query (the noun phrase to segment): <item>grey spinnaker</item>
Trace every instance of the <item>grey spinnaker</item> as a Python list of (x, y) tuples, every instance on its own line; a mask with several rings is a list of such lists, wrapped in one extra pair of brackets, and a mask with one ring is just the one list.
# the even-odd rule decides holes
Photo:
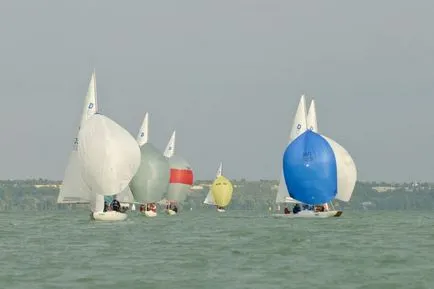
[(151, 203), (160, 201), (163, 195), (168, 189), (170, 173), (168, 160), (163, 156), (161, 152), (150, 143), (145, 143), (140, 147), (141, 153), (141, 163), (138, 171), (130, 183), (130, 188), (135, 200), (140, 203)]

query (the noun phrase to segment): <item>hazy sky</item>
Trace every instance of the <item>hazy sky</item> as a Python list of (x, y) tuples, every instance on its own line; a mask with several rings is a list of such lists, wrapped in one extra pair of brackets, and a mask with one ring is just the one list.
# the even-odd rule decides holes
[(62, 179), (77, 128), (92, 69), (96, 69), (100, 110), (125, 127), (135, 136), (146, 111), (150, 112), (150, 141), (163, 151), (173, 129), (177, 129), (177, 154), (184, 156), (192, 165), (198, 179), (213, 178), (219, 162), (223, 161), (225, 175), (232, 178), (277, 179), (280, 175), (281, 155), (288, 138), (290, 126), (301, 93), (315, 97), (320, 131), (338, 142), (348, 150), (356, 162), (360, 180), (385, 180), (389, 181), (434, 180), (434, 33), (434, 1), (385, 0), (357, 1), (288, 1), (185, 0), (161, 1), (35, 1), (1, 0), (0, 19), (0, 132), (0, 179), (36, 177)]

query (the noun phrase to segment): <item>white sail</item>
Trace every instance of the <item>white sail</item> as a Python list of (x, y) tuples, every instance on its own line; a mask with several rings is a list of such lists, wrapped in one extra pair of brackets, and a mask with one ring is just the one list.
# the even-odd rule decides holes
[(131, 180), (136, 173), (140, 165), (141, 158), (139, 146), (130, 133), (108, 117), (100, 114), (96, 114), (85, 122), (84, 126), (80, 129), (78, 151), (82, 169), (82, 176), (92, 193), (104, 195), (114, 195), (123, 191), (129, 184)]
[(300, 99), (298, 107), (296, 113), (294, 117), (293, 124), (291, 129), (290, 136), (288, 144), (292, 142), (294, 140), (300, 135), (305, 132), (307, 128), (306, 121), (305, 95), (302, 95)]
[[(70, 154), (67, 166), (65, 170), (64, 178), (58, 196), (57, 203), (90, 203), (89, 189), (82, 177), (77, 151), (78, 141), (78, 135), (73, 144), (73, 149)], [(97, 103), (96, 80), (95, 72), (93, 72), (89, 85), (83, 108), (79, 129), (87, 119), (96, 113), (97, 109)]]
[(93, 194), (91, 197), (91, 202), (90, 200), (91, 208), (91, 212), (96, 213), (103, 212), (104, 210), (104, 196), (99, 194)]
[[(294, 117), (293, 123), (290, 134), (288, 145), (300, 135), (305, 132), (307, 127), (305, 103), (305, 97), (303, 94), (300, 99), (298, 107), (296, 113)], [(297, 201), (289, 196), (284, 178), (283, 171), (282, 167), (281, 171), (277, 194), (276, 197), (276, 203), (297, 203)]]
[[(342, 201), (347, 202), (350, 200), (354, 189), (357, 177), (357, 172), (355, 164), (353, 160), (347, 151), (339, 144), (333, 140), (324, 136), (323, 136), (329, 143), (335, 155), (337, 166), (338, 187), (337, 194), (334, 198)], [(312, 100), (307, 116), (307, 127), (318, 134), (318, 126), (316, 110), (315, 104), (314, 100)]]
[(85, 106), (83, 108), (82, 117), (80, 123), (80, 127), (92, 116), (97, 112), (97, 94), (96, 81), (96, 77), (95, 70), (92, 74), (87, 93), (86, 98)]
[(278, 186), (278, 191), (277, 193), (275, 202), (278, 204), (281, 203), (297, 203), (299, 202), (289, 196), (284, 179), (283, 172), (282, 170), (282, 172)]
[(318, 133), (318, 127), (316, 111), (315, 102), (316, 101), (312, 100), (307, 114), (307, 121), (306, 119), (307, 125), (307, 129), (311, 130), (314, 132)]
[(69, 204), (84, 203), (90, 203), (90, 197), (89, 192), (90, 190), (84, 181), (81, 174), (80, 163), (77, 150), (73, 150), (70, 154), (63, 181), (61, 186), (59, 192), (57, 203)]
[(222, 177), (222, 162), (220, 162), (220, 164), (216, 174), (216, 178), (220, 177), (221, 175)]
[(130, 189), (128, 185), (123, 191), (116, 195), (116, 198), (119, 202), (124, 203), (132, 203), (134, 202), (134, 198)]
[[(216, 205), (214, 201), (214, 199), (212, 193), (211, 186), (209, 190), (209, 191), (203, 203), (206, 204), (212, 205)], [(220, 162), (220, 164), (216, 173), (216, 178), (222, 176), (222, 162)]]
[(346, 202), (350, 200), (355, 187), (356, 182), (357, 178), (357, 172), (355, 164), (352, 158), (346, 150), (339, 144), (335, 141), (322, 135), (328, 142), (332, 149), (334, 153), (336, 161), (337, 167), (337, 179), (338, 183), (336, 199)]
[(212, 205), (216, 205), (214, 201), (213, 195), (212, 194), (211, 189), (210, 189), (203, 203), (205, 204)]
[(146, 143), (148, 142), (149, 129), (148, 126), (148, 113), (146, 113), (142, 124), (137, 137), (137, 143), (141, 146)]
[(175, 151), (175, 143), (176, 131), (174, 131), (168, 143), (164, 152), (164, 155), (166, 158), (170, 158), (174, 155)]

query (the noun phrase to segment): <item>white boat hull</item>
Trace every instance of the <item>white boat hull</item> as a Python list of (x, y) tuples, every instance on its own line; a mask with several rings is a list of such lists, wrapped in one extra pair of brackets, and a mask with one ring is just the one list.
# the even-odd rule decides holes
[(225, 212), (225, 209), (219, 209), (218, 207), (217, 212), (223, 213), (221, 212)]
[(151, 211), (147, 211), (141, 212), (144, 216), (149, 217), (156, 217), (157, 215), (157, 213), (153, 211), (149, 210)]
[(174, 215), (178, 214), (174, 211), (169, 209), (165, 211), (167, 212), (166, 213), (169, 215)]
[(127, 214), (118, 212), (116, 211), (108, 211), (106, 212), (95, 212), (91, 213), (91, 219), (97, 221), (122, 221), (126, 219), (127, 218)]
[(321, 218), (338, 217), (342, 215), (342, 211), (337, 211), (335, 210), (323, 212), (316, 212), (307, 210), (303, 210), (296, 214), (291, 213), (289, 214), (273, 214), (273, 217), (278, 218)]

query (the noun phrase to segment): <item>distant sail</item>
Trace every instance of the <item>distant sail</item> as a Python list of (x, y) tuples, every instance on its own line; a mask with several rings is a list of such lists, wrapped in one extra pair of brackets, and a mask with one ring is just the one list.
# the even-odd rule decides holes
[(191, 168), (189, 163), (183, 158), (175, 154), (175, 140), (176, 132), (174, 131), (167, 145), (165, 150), (164, 155), (168, 159), (170, 170), (170, 176), (168, 190), (167, 195), (167, 199), (172, 202), (176, 202), (181, 203), (186, 199), (191, 187), (193, 183), (193, 172)]
[(213, 197), (211, 189), (210, 189), (203, 203), (205, 204), (212, 205), (216, 205), (216, 204)]
[[(57, 203), (90, 203), (90, 197), (89, 192), (90, 190), (83, 180), (80, 167), (77, 150), (78, 144), (78, 135), (73, 144), (73, 149), (70, 154), (67, 166), (65, 170), (64, 178), (61, 186), (59, 192)], [(96, 74), (93, 72), (89, 85), (83, 108), (79, 129), (84, 124), (87, 119), (95, 114), (97, 110)]]
[(311, 130), (314, 132), (318, 133), (318, 127), (315, 102), (316, 101), (312, 100), (307, 114), (307, 129)]
[(85, 122), (84, 126), (80, 129), (78, 150), (80, 161), (82, 165), (82, 172), (83, 178), (93, 194), (108, 195), (114, 195), (123, 191), (128, 185), (132, 178), (136, 173), (140, 165), (140, 150), (137, 143), (130, 133), (118, 124), (106, 116), (100, 114), (96, 114)]
[(174, 131), (168, 143), (164, 152), (164, 155), (166, 158), (170, 158), (174, 155), (175, 151), (175, 143), (176, 131)]
[(142, 124), (137, 137), (137, 143), (141, 146), (146, 143), (148, 142), (149, 127), (149, 123), (148, 118), (149, 120), (149, 115), (150, 114), (146, 113)]
[(157, 202), (161, 200), (168, 189), (169, 184), (170, 172), (168, 160), (163, 156), (161, 152), (150, 143), (145, 143), (140, 147), (141, 155), (141, 160), (140, 167), (130, 184), (130, 188), (135, 200), (140, 203), (146, 203)]
[(233, 188), (232, 184), (231, 183), (227, 178), (223, 176), (219, 176), (213, 183), (211, 187), (211, 189), (214, 201), (216, 205), (222, 207), (226, 207), (230, 202), (232, 198)]
[[(211, 186), (209, 190), (209, 191), (203, 203), (205, 204), (212, 205), (216, 205), (214, 201), (213, 195), (212, 193)], [(216, 173), (216, 178), (220, 177), (222, 174), (222, 162), (221, 162)]]
[(141, 159), (139, 168), (132, 180), (129, 186), (136, 202), (143, 203), (159, 202), (168, 189), (170, 175), (169, 162), (158, 149), (148, 142), (148, 113), (146, 113), (143, 123), (138, 133), (137, 141), (140, 146)]
[(189, 164), (186, 160), (181, 157), (175, 155), (170, 158), (169, 157), (170, 174), (169, 185), (168, 189), (167, 198), (170, 201), (182, 202), (186, 199), (191, 187), (193, 184), (193, 172)]

